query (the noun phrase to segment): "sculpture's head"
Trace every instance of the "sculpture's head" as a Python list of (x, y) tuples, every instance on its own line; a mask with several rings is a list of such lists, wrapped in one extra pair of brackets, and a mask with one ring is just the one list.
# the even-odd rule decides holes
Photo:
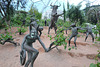
[(30, 23), (30, 26), (37, 28), (38, 26), (37, 22), (35, 21), (34, 21)]
[(30, 19), (32, 23), (34, 21), (36, 20), (35, 17), (33, 17)]
[(37, 34), (37, 32), (35, 28), (33, 27), (31, 31), (30, 30), (30, 34), (31, 38), (35, 38)]
[(73, 23), (69, 26), (72, 27), (76, 27), (76, 25), (77, 24)]
[(50, 5), (52, 9), (52, 12), (56, 14), (57, 12), (58, 7), (59, 7), (62, 5), (60, 4), (59, 6), (57, 5), (52, 5), (52, 2)]
[(31, 22), (29, 27), (30, 33), (32, 29), (33, 30), (35, 28), (37, 32), (38, 30), (38, 28), (39, 26), (36, 21), (32, 21), (34, 22)]

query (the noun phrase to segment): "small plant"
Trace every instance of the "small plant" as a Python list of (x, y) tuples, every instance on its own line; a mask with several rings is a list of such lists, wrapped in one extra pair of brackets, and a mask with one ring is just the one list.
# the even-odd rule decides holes
[(100, 58), (100, 50), (98, 50), (98, 54), (97, 54), (95, 59), (96, 63), (91, 63), (89, 67), (100, 67), (100, 61), (99, 63), (98, 58)]
[(99, 41), (100, 41), (100, 37), (97, 37), (96, 40)]
[(59, 45), (59, 46), (63, 45), (64, 47), (65, 50), (67, 47), (67, 42), (65, 41), (67, 37), (65, 36), (64, 35), (64, 28), (62, 27), (63, 28), (59, 27), (57, 31), (57, 34), (54, 39), (55, 39), (55, 45)]
[(21, 33), (25, 33), (27, 30), (27, 28), (23, 27), (19, 27), (21, 28), (17, 28), (20, 36), (21, 35), (23, 34)]
[(77, 37), (80, 37), (82, 35), (78, 34)]
[(16, 44), (20, 45), (20, 44), (16, 42), (12, 40), (14, 40), (14, 39), (8, 32), (5, 34), (0, 34), (0, 44), (4, 45), (7, 41), (8, 42), (12, 43), (16, 46), (18, 45)]
[(0, 34), (0, 40), (7, 40), (8, 38), (13, 40), (12, 36), (8, 34), (10, 33), (7, 32), (6, 34)]

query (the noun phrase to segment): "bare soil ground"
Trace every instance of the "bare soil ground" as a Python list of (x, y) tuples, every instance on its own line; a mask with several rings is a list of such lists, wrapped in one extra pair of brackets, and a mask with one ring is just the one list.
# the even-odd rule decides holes
[[(97, 50), (100, 49), (100, 42), (94, 43), (92, 43), (92, 39), (90, 35), (88, 38), (86, 43), (85, 41), (84, 43), (85, 35), (86, 34), (78, 33), (83, 36), (81, 36), (77, 38), (77, 50), (73, 49), (70, 51), (69, 52), (68, 47), (65, 51), (64, 48), (65, 47), (61, 46), (58, 47), (60, 51), (59, 52), (56, 48), (52, 50), (51, 51), (46, 53), (38, 41), (35, 41), (37, 42), (33, 44), (34, 48), (37, 48), (35, 49), (39, 50), (39, 54), (34, 64), (34, 67), (89, 67), (90, 63), (95, 63), (95, 60), (94, 59), (97, 53), (98, 53)], [(5, 45), (1, 45), (0, 43), (0, 67), (23, 67), (25, 66), (21, 66), (20, 63), (20, 55), (19, 53), (21, 49), (21, 46), (19, 46), (15, 47), (14, 45), (10, 43), (6, 43)], [(51, 42), (49, 38), (47, 33), (48, 31), (48, 27), (44, 27), (43, 33), (41, 37), (41, 39), (46, 46), (48, 48)], [(29, 29), (27, 32), (22, 35), (19, 35), (17, 32), (16, 36), (13, 37), (17, 38), (14, 40), (18, 42), (21, 44), (23, 39), (25, 35), (29, 33)], [(13, 33), (14, 33), (18, 30), (17, 29), (16, 27), (12, 27), (10, 32)], [(50, 35), (54, 36), (55, 35), (54, 33), (54, 29), (51, 29), (50, 34)], [(75, 39), (72, 39), (71, 43), (71, 47), (74, 46), (73, 41)], [(0, 30), (0, 33), (5, 33), (4, 30)], [(69, 32), (68, 30), (68, 34), (65, 34), (67, 37), (70, 32), (70, 30)]]

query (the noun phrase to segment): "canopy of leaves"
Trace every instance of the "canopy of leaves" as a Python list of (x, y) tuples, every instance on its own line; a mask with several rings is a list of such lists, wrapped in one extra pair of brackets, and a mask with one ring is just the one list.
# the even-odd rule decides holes
[(32, 5), (29, 11), (29, 14), (33, 15), (34, 14), (35, 14), (35, 18), (40, 20), (42, 16), (42, 13), (39, 13), (38, 9), (34, 6)]
[(81, 5), (79, 3), (77, 6), (71, 5), (70, 6), (68, 9), (67, 13), (67, 17), (71, 20), (69, 21), (76, 22), (74, 21), (82, 23), (84, 20), (83, 15), (84, 17), (84, 15), (82, 11), (83, 10), (80, 10)]

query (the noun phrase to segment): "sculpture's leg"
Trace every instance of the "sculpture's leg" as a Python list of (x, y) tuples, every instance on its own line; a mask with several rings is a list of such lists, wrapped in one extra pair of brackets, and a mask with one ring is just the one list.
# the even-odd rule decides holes
[(54, 26), (55, 33), (56, 35), (57, 26)]
[(49, 35), (50, 29), (50, 28), (49, 26), (48, 33)]
[(78, 47), (76, 45), (77, 35), (76, 37), (75, 35), (74, 40), (75, 47)]
[(30, 67), (33, 67), (34, 62), (37, 57), (39, 53), (39, 51), (33, 48), (34, 50), (33, 57), (32, 55), (31, 63)]
[[(32, 53), (32, 56), (30, 61), (29, 59), (25, 65), (25, 67), (28, 67), (31, 62), (31, 67), (33, 67), (33, 64), (38, 55), (39, 51), (38, 53), (38, 50), (35, 49), (31, 46), (29, 46), (25, 44), (24, 47), (25, 50)], [(30, 45), (32, 45), (31, 43)]]
[(67, 35), (67, 31), (66, 29), (66, 33)]
[(27, 51), (28, 55), (28, 59), (25, 65), (25, 67), (28, 67), (31, 61), (32, 55), (32, 53)]
[(40, 32), (39, 36), (41, 36), (42, 32), (40, 31), (38, 32)]
[(89, 33), (87, 31), (85, 41), (85, 43), (88, 37)]
[(92, 37), (92, 42), (94, 42), (94, 35), (92, 33), (90, 34)]
[(69, 45), (70, 47), (70, 42), (73, 37), (71, 34), (71, 37), (69, 39)]

